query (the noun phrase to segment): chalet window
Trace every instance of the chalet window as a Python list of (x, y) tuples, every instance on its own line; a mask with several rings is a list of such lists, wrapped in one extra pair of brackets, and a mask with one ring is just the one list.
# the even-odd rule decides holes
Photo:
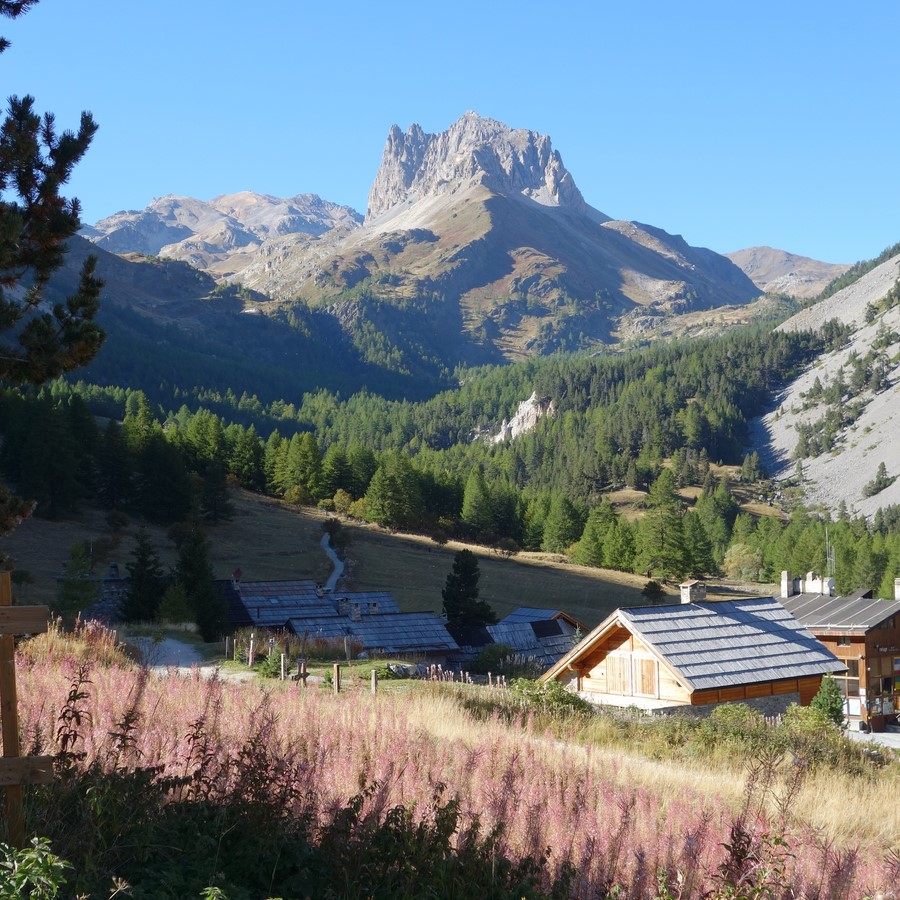
[(850, 697), (860, 697), (859, 661), (855, 659), (845, 660), (848, 669), (847, 673), (841, 673), (835, 676), (835, 678), (845, 698)]
[(849, 678), (838, 676), (836, 680), (844, 697), (859, 697), (859, 678)]
[(851, 642), (849, 636), (839, 636), (837, 639), (837, 646), (841, 646), (843, 647), (850, 646)]

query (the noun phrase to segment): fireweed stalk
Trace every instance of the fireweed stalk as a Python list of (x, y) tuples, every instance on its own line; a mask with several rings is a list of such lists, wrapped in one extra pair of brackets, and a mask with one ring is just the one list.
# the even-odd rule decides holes
[[(775, 860), (779, 890), (792, 897), (861, 897), (897, 883), (897, 861), (872, 848), (838, 849), (810, 831), (792, 831), (786, 817), (770, 816), (764, 803), (747, 804), (738, 817), (724, 802), (700, 801), (689, 793), (663, 801), (650, 790), (623, 787), (610, 757), (574, 749), (495, 722), (482, 730), (473, 721), (468, 740), (437, 738), (415, 721), (417, 705), (398, 695), (341, 694), (289, 686), (234, 685), (194, 675), (148, 678), (140, 669), (111, 665), (79, 670), (78, 662), (22, 658), (19, 675), (22, 730), (52, 753), (62, 749), (49, 743), (69, 684), (79, 684), (75, 733), (66, 740), (78, 753), (77, 766), (153, 769), (172, 779), (171, 801), (196, 796), (225, 798), (233, 791), (251, 792), (273, 804), (297, 804), (297, 811), (324, 829), (362, 791), (361, 818), (378, 818), (397, 805), (427, 817), (441, 785), (447, 797), (459, 798), (462, 835), (476, 819), (485, 831), (501, 825), (497, 850), (511, 858), (538, 858), (549, 848), (548, 879), (570, 863), (576, 873), (573, 896), (636, 898), (745, 895), (726, 892), (728, 877), (756, 877)], [(265, 757), (268, 775), (248, 783), (240, 768), (249, 748)], [(735, 823), (740, 824), (744, 870), (729, 871), (735, 852)]]

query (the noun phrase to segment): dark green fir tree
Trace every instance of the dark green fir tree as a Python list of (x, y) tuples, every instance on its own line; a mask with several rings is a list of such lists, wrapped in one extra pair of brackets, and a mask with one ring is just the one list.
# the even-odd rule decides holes
[(496, 615), (486, 602), (478, 599), (480, 571), (477, 558), (470, 550), (464, 549), (455, 554), (453, 566), (442, 592), (444, 610), (449, 625), (472, 625), (477, 626), (497, 623)]

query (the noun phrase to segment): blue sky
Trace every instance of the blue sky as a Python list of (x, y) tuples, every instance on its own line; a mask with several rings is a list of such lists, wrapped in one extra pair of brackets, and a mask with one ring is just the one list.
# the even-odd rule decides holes
[(14, 44), (0, 59), (4, 95), (31, 93), (39, 109), (54, 111), (59, 127), (74, 127), (83, 108), (92, 111), (101, 129), (70, 185), (88, 223), (122, 209), (138, 209), (169, 193), (205, 199), (245, 189), (282, 196), (311, 192), (363, 211), (389, 128), (418, 122), (428, 132), (442, 131), (467, 110), (549, 135), (588, 202), (612, 217), (645, 221), (720, 252), (765, 244), (834, 263), (870, 258), (900, 239), (900, 182), (895, 171), (900, 125), (897, 57), (900, 5), (881, 0), (866, 4), (794, 2), (526, 2), (456, 0), (451, 4), (275, 0), (156, 0), (152, 5), (110, 0), (44, 0), (17, 21), (0, 20), (0, 32)]

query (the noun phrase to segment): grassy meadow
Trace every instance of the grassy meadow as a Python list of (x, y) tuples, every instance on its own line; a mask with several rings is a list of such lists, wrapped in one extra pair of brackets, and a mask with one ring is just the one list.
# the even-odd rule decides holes
[[(227, 578), (238, 567), (245, 581), (301, 579), (326, 580), (332, 568), (320, 545), (325, 514), (312, 507), (294, 507), (280, 501), (241, 490), (233, 492), (235, 511), (233, 519), (208, 528), (211, 561), (216, 578)], [(562, 555), (523, 552), (507, 559), (491, 549), (472, 545), (481, 571), (480, 594), (501, 617), (519, 606), (563, 609), (592, 628), (618, 607), (645, 604), (641, 591), (647, 580), (639, 575), (572, 565)], [(403, 611), (442, 611), (441, 592), (457, 551), (466, 545), (452, 541), (441, 546), (425, 536), (392, 533), (376, 526), (347, 522), (345, 528), (350, 537), (343, 586), (348, 590), (391, 590)], [(56, 594), (56, 578), (62, 572), (72, 543), (87, 539), (93, 548), (96, 575), (105, 575), (111, 562), (117, 562), (123, 575), (131, 554), (138, 525), (130, 520), (119, 533), (111, 532), (101, 511), (89, 510), (69, 520), (26, 519), (12, 534), (0, 540), (0, 551), (12, 559), (15, 569), (27, 571), (32, 582), (14, 587), (15, 595), (21, 602), (52, 604)], [(163, 527), (146, 526), (165, 568), (175, 566), (174, 548)], [(739, 585), (710, 581), (710, 597), (764, 593), (773, 586)], [(629, 492), (628, 500), (635, 503), (641, 492)]]
[[(210, 556), (216, 578), (227, 578), (238, 567), (244, 580), (311, 579), (324, 582), (332, 568), (320, 545), (324, 514), (311, 507), (300, 508), (244, 491), (236, 491), (234, 519), (209, 527)], [(641, 590), (647, 579), (626, 573), (575, 566), (556, 554), (522, 553), (508, 559), (489, 549), (472, 546), (481, 566), (480, 593), (501, 617), (521, 605), (563, 609), (592, 627), (618, 606), (643, 604)], [(451, 542), (441, 546), (423, 536), (393, 534), (376, 526), (347, 523), (346, 530), (350, 536), (344, 585), (349, 590), (391, 590), (403, 611), (442, 610), (441, 592), (457, 551), (465, 545)], [(119, 534), (111, 533), (101, 512), (90, 510), (71, 520), (55, 521), (33, 518), (26, 520), (9, 536), (0, 540), (0, 550), (12, 558), (16, 569), (28, 571), (34, 582), (16, 588), (16, 596), (26, 603), (53, 603), (57, 581), (73, 542), (88, 539), (94, 548), (95, 573), (106, 574), (110, 562), (117, 562), (123, 575), (133, 547), (137, 524), (131, 520)], [(147, 527), (165, 568), (175, 564), (174, 548), (163, 527)]]
[(814, 765), (795, 765), (809, 735), (793, 735), (790, 752), (769, 753), (727, 719), (710, 727), (688, 722), (624, 720), (562, 708), (525, 706), (507, 689), (399, 681), (401, 689), (371, 695), (360, 681), (343, 693), (274, 680), (240, 685), (194, 675), (155, 677), (127, 661), (102, 628), (90, 626), (74, 641), (54, 632), (22, 644), (18, 661), (20, 715), (27, 748), (57, 755), (55, 783), (27, 792), (28, 833), (49, 837), (54, 852), (72, 863), (71, 889), (106, 897), (115, 877), (126, 880), (134, 897), (197, 897), (205, 886), (217, 886), (228, 900), (269, 897), (419, 897), (426, 888), (433, 897), (557, 897), (662, 900), (700, 898), (888, 898), (900, 879), (900, 829), (895, 800), (900, 784), (899, 764), (882, 759), (877, 765), (834, 732)]

